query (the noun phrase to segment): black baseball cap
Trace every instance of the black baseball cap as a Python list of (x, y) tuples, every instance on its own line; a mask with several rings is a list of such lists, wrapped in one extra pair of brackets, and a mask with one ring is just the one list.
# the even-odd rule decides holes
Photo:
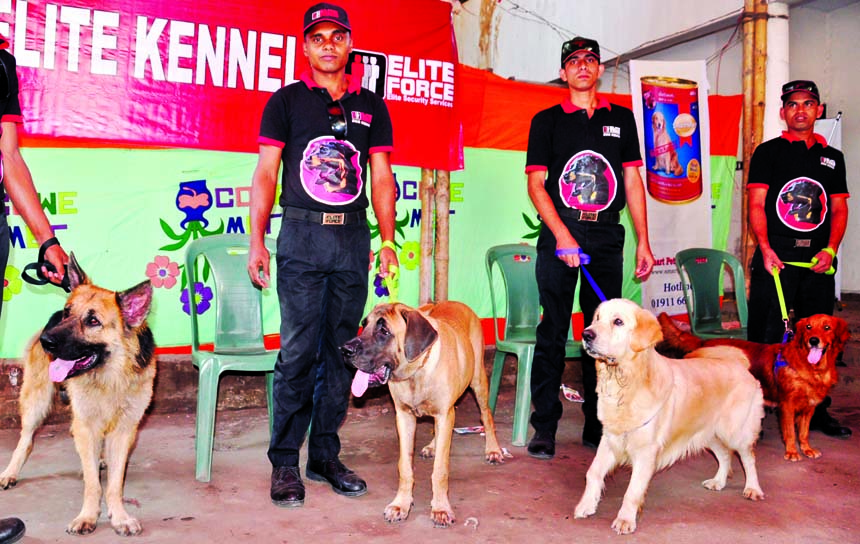
[(781, 99), (784, 103), (790, 94), (797, 92), (805, 92), (811, 95), (820, 103), (820, 96), (819, 91), (815, 83), (809, 80), (795, 80), (782, 85)]
[(347, 13), (343, 8), (332, 3), (322, 2), (312, 6), (305, 12), (304, 19), (303, 30), (306, 35), (311, 27), (318, 23), (328, 21), (336, 24), (348, 31), (352, 31), (349, 21)]
[(570, 57), (574, 54), (581, 51), (586, 51), (595, 57), (600, 62), (600, 50), (598, 42), (592, 39), (581, 37), (576, 37), (562, 44), (561, 57), (561, 67), (563, 68)]

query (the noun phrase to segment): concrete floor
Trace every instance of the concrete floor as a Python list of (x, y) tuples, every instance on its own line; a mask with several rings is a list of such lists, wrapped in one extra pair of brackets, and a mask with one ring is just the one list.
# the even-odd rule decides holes
[[(458, 521), (449, 529), (434, 529), (429, 516), (431, 461), (416, 459), (415, 503), (409, 519), (397, 525), (386, 524), (381, 514), (397, 489), (397, 443), (393, 409), (386, 392), (359, 407), (353, 404), (342, 430), (343, 461), (368, 481), (369, 494), (354, 500), (334, 494), (327, 485), (308, 481), (304, 508), (278, 509), (268, 500), (270, 468), (265, 454), (268, 439), (266, 413), (262, 408), (220, 412), (211, 483), (194, 480), (194, 415), (149, 415), (144, 422), (128, 467), (126, 493), (129, 511), (140, 519), (145, 531), (134, 542), (158, 543), (249, 542), (377, 542), (582, 542), (691, 543), (860, 543), (857, 519), (860, 507), (860, 337), (849, 343), (838, 384), (832, 391), (834, 415), (856, 431), (852, 439), (840, 440), (813, 433), (812, 444), (824, 453), (820, 459), (786, 463), (774, 413), (765, 416), (764, 435), (757, 448), (759, 476), (767, 499), (760, 503), (742, 499), (743, 473), (738, 460), (734, 461), (735, 475), (721, 493), (705, 490), (699, 482), (714, 475), (717, 463), (709, 453), (685, 460), (653, 477), (637, 532), (629, 537), (617, 537), (610, 528), (629, 480), (629, 469), (621, 469), (607, 480), (605, 496), (594, 518), (573, 521), (571, 513), (584, 488), (584, 475), (595, 453), (580, 444), (582, 417), (578, 404), (567, 402), (559, 432), (556, 458), (548, 462), (529, 458), (524, 448), (510, 446), (514, 384), (508, 379), (503, 385), (496, 417), (500, 442), (514, 456), (495, 468), (483, 463), (483, 438), (478, 435), (454, 435), (449, 492)], [(25, 520), (28, 532), (22, 542), (69, 542), (114, 543), (118, 541), (104, 513), (96, 532), (83, 538), (65, 535), (64, 528), (80, 509), (82, 487), (79, 462), (66, 424), (42, 427), (17, 487), (0, 492), (0, 517), (15, 515)], [(479, 425), (474, 399), (467, 394), (458, 405), (457, 426)], [(4, 466), (17, 440), (17, 430), (0, 430), (0, 461)], [(860, 301), (841, 313), (857, 331), (860, 320)], [(419, 447), (430, 440), (432, 423), (419, 423), (417, 442)], [(567, 363), (575, 370), (578, 360)]]

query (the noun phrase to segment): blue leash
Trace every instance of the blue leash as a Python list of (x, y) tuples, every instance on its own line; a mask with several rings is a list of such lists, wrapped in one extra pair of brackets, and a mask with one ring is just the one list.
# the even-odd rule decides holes
[(580, 257), (580, 268), (590, 285), (601, 301), (606, 301), (607, 298), (599, 287), (594, 279), (583, 265), (590, 264), (590, 256), (584, 253), (581, 248), (572, 249), (572, 248), (557, 249), (555, 253), (558, 257), (565, 255), (578, 254)]

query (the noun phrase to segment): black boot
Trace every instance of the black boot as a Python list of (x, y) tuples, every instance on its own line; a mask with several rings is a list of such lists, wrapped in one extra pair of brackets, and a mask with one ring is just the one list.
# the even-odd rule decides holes
[(819, 431), (831, 437), (844, 438), (850, 437), (852, 433), (851, 429), (840, 425), (838, 421), (827, 412), (827, 408), (831, 405), (831, 398), (828, 396), (817, 406), (810, 422), (810, 430), (814, 430)]
[(530, 441), (527, 447), (527, 451), (530, 456), (540, 459), (548, 460), (553, 458), (555, 454), (555, 433), (547, 431), (536, 431), (533, 437)]
[(24, 536), (26, 530), (24, 522), (17, 518), (6, 518), (4, 519), (0, 519), (0, 544), (9, 544), (16, 542)]

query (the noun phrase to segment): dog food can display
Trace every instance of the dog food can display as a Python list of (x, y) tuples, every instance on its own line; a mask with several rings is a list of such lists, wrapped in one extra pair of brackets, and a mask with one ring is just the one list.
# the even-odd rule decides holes
[(690, 202), (702, 195), (702, 165), (699, 124), (698, 90), (696, 81), (674, 78), (649, 76), (641, 78), (643, 107), (646, 177), (647, 190), (652, 197), (663, 202), (676, 204)]

